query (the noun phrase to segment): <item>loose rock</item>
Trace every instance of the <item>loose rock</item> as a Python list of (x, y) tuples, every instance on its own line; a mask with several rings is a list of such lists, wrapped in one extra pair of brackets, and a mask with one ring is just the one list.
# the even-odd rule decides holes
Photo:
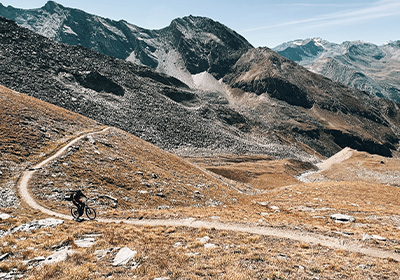
[(355, 217), (348, 215), (340, 214), (341, 213), (337, 214), (334, 214), (329, 217), (337, 222), (344, 223), (354, 222), (356, 221)]
[(137, 252), (138, 251), (133, 251), (127, 247), (124, 247), (119, 251), (115, 257), (112, 265), (115, 266), (125, 265), (132, 259), (136, 256)]

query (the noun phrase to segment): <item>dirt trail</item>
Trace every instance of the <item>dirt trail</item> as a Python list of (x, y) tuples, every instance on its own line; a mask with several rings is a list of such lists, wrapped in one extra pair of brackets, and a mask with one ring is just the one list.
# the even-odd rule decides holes
[[(198, 220), (193, 218), (185, 219), (145, 219), (141, 220), (131, 219), (102, 219), (100, 218), (96, 221), (104, 223), (122, 223), (136, 225), (163, 226), (182, 226), (196, 228), (203, 228), (241, 232), (271, 236), (279, 238), (285, 238), (316, 245), (321, 245), (335, 249), (339, 249), (357, 253), (361, 253), (372, 257), (381, 258), (391, 258), (400, 262), (400, 254), (394, 252), (376, 248), (368, 247), (360, 242), (354, 240), (340, 239), (322, 235), (322, 234), (311, 233), (287, 229), (280, 229), (249, 224), (230, 223), (226, 223), (215, 221), (210, 221)], [(57, 217), (68, 220), (72, 220), (71, 216), (55, 212), (40, 205), (33, 199), (28, 190), (29, 181), (34, 173), (40, 168), (42, 168), (47, 164), (61, 155), (70, 147), (80, 140), (88, 136), (105, 132), (111, 128), (106, 128), (100, 131), (88, 133), (78, 137), (71, 141), (65, 146), (59, 150), (53, 155), (23, 173), (22, 177), (18, 184), (18, 189), (23, 200), (32, 208), (40, 211), (48, 215)]]

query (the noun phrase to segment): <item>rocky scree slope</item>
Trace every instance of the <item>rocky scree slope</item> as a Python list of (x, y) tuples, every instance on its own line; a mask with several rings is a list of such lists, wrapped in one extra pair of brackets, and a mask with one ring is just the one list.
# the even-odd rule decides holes
[(257, 130), (257, 123), (246, 118), (228, 106), (226, 101), (205, 96), (200, 93), (189, 89), (177, 79), (155, 72), (150, 68), (134, 64), (100, 54), (82, 47), (61, 44), (20, 27), (13, 22), (2, 18), (0, 22), (0, 72), (1, 70), (0, 83), (8, 87), (89, 117), (102, 123), (120, 128), (133, 134), (162, 148), (184, 154), (207, 153), (265, 153), (280, 157), (310, 157), (297, 146), (289, 147), (286, 143), (272, 142), (268, 137), (252, 139), (251, 129)]
[(286, 58), (293, 60), (304, 66), (308, 69), (331, 79), (378, 96), (390, 99), (400, 103), (400, 41), (397, 41), (378, 46), (374, 44), (360, 41), (344, 42), (341, 44), (336, 44), (317, 38), (313, 39), (299, 40), (288, 42), (278, 46), (273, 49)]
[(28, 10), (14, 8), (10, 6), (5, 7), (0, 4), (0, 15), (15, 21), (20, 25), (49, 38), (72, 45), (80, 45), (107, 55), (148, 66), (175, 77), (192, 87), (197, 86), (192, 76), (204, 72), (210, 73), (219, 80), (242, 54), (252, 47), (245, 39), (234, 31), (219, 23), (207, 18), (190, 16), (173, 20), (169, 26), (159, 30), (148, 30), (129, 23), (123, 20), (115, 21), (86, 13), (80, 10), (65, 7), (50, 0), (46, 5), (41, 8)]
[(312, 160), (315, 151), (325, 156), (330, 156), (346, 146), (361, 150), (388, 156), (397, 150), (398, 141), (399, 105), (348, 88), (312, 73), (266, 48), (252, 49), (242, 55), (221, 80), (228, 87), (226, 92), (208, 92), (191, 90), (177, 79), (155, 72), (149, 68), (112, 58), (83, 48), (59, 44), (18, 26), (10, 21), (2, 20), (2, 75), (0, 82), (7, 86), (93, 118), (103, 123), (121, 128), (161, 147), (181, 154), (206, 153), (256, 153), (307, 160)]

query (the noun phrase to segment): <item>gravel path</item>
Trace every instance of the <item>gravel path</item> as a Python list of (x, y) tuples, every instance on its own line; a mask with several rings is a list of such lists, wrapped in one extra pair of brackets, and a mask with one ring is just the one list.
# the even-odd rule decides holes
[[(215, 221), (205, 221), (192, 218), (186, 219), (145, 219), (141, 220), (133, 219), (102, 219), (100, 218), (96, 221), (104, 223), (122, 223), (136, 225), (163, 226), (183, 226), (195, 228), (214, 228), (218, 230), (225, 230), (255, 234), (271, 236), (279, 238), (285, 238), (316, 245), (320, 245), (335, 249), (345, 250), (350, 252), (361, 253), (372, 257), (381, 258), (391, 258), (400, 262), (400, 254), (390, 251), (366, 246), (360, 242), (354, 240), (340, 239), (327, 236), (320, 234), (284, 229), (280, 229), (250, 224), (226, 223)], [(18, 184), (18, 188), (22, 199), (32, 208), (40, 211), (48, 215), (57, 217), (68, 220), (72, 220), (71, 216), (58, 213), (48, 209), (38, 204), (30, 194), (28, 189), (29, 181), (36, 171), (63, 154), (69, 147), (85, 137), (96, 134), (103, 133), (111, 128), (106, 128), (100, 131), (88, 133), (80, 136), (71, 141), (65, 146), (59, 150), (53, 155), (23, 173), (22, 177)]]

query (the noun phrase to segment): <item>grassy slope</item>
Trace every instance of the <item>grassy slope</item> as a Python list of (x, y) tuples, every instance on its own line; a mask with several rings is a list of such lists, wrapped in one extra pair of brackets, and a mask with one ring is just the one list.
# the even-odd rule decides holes
[[(150, 217), (196, 217), (208, 219), (218, 215), (222, 221), (241, 221), (320, 232), (341, 237), (340, 231), (353, 232), (353, 236), (342, 236), (344, 243), (347, 238), (361, 239), (362, 233), (377, 234), (389, 238), (387, 242), (367, 241), (367, 245), (399, 250), (397, 229), (400, 225), (399, 208), (396, 204), (400, 195), (398, 188), (375, 183), (351, 182), (321, 182), (280, 187), (255, 195), (237, 193), (232, 187), (252, 191), (241, 184), (228, 185), (219, 179), (174, 156), (119, 130), (111, 129), (107, 133), (86, 139), (79, 143), (64, 156), (37, 173), (33, 179), (38, 201), (60, 212), (67, 211), (66, 204), (54, 190), (62, 190), (83, 185), (90, 196), (106, 194), (119, 198), (119, 205), (115, 208), (106, 200), (99, 199), (97, 207), (101, 216)], [(199, 229), (156, 227), (138, 227), (121, 224), (117, 225), (93, 222), (79, 224), (68, 221), (56, 228), (24, 232), (1, 238), (0, 255), (9, 252), (11, 257), (0, 263), (0, 270), (7, 271), (14, 268), (24, 272), (28, 267), (21, 262), (38, 256), (49, 256), (53, 251), (52, 246), (63, 243), (74, 246), (74, 242), (89, 233), (98, 233), (94, 247), (78, 249), (79, 253), (64, 262), (29, 271), (27, 275), (32, 279), (101, 279), (110, 275), (119, 279), (130, 279), (136, 275), (141, 279), (152, 279), (163, 276), (173, 279), (312, 279), (316, 277), (327, 279), (370, 279), (383, 278), (394, 279), (399, 277), (398, 265), (389, 259), (382, 260), (288, 240), (233, 232)], [(43, 158), (66, 141), (81, 132), (101, 128), (99, 124), (80, 116), (3, 88), (0, 92), (1, 119), (1, 140), (2, 186), (6, 183), (15, 182), (22, 170)], [(95, 249), (104, 249), (127, 246), (139, 252), (136, 260), (140, 265), (136, 268), (111, 267), (111, 262), (116, 251), (99, 260), (93, 254)], [(14, 217), (2, 222), (0, 229), (6, 230), (19, 224), (44, 217), (41, 213), (32, 212), (23, 205), (15, 209), (2, 209)], [(258, 162), (268, 174), (267, 179), (279, 186), (279, 178), (297, 183), (287, 174), (284, 163), (267, 160)], [(329, 215), (337, 212), (354, 215), (358, 220), (352, 224), (337, 224), (328, 219)], [(217, 245), (215, 249), (206, 249), (197, 239), (207, 235), (211, 242)], [(251, 201), (269, 201), (269, 206), (279, 206), (279, 212)], [(247, 167), (235, 167), (242, 175)], [(169, 206), (174, 208), (158, 210), (158, 206)], [(45, 138), (47, 132), (51, 137)]]

